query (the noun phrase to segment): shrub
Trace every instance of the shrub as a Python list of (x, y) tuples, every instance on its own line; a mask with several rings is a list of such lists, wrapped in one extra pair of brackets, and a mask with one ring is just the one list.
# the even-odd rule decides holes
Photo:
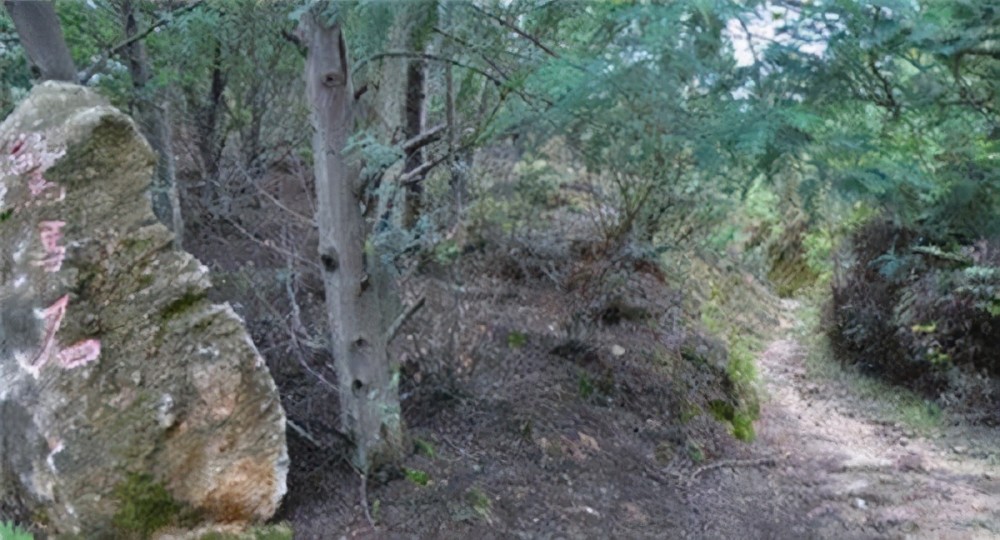
[(946, 237), (937, 237), (895, 225), (887, 221), (873, 221), (861, 227), (851, 238), (848, 263), (837, 270), (828, 312), (827, 329), (836, 353), (846, 363), (856, 365), (864, 371), (939, 397), (946, 391), (950, 394), (984, 395), (954, 387), (963, 381), (978, 380), (974, 375), (981, 374), (1000, 379), (1000, 360), (995, 353), (1000, 347), (1000, 242), (981, 241), (963, 246)]

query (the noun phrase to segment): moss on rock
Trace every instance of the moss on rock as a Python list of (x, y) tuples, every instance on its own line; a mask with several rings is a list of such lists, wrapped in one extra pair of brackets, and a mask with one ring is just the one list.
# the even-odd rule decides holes
[(117, 533), (127, 538), (148, 538), (156, 531), (167, 526), (177, 524), (184, 507), (172, 497), (163, 485), (155, 481), (150, 475), (142, 473), (130, 473), (125, 480), (116, 487), (115, 495), (119, 508), (112, 520)]

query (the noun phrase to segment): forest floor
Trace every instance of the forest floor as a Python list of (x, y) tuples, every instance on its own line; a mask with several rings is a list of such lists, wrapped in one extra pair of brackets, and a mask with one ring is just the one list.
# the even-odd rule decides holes
[[(293, 362), (280, 346), (280, 327), (254, 299), (286, 297), (260, 263), (260, 280), (228, 279), (247, 273), (218, 263), (220, 299), (240, 298), (259, 346), (266, 352), (293, 429), (288, 438), (291, 467), (286, 498), (277, 518), (291, 523), (298, 538), (750, 538), (1000, 538), (1000, 429), (958, 423), (918, 397), (848, 372), (826, 356), (809, 304), (780, 299), (736, 264), (692, 258), (689, 266), (651, 268), (626, 258), (612, 264), (571, 248), (588, 238), (580, 224), (564, 216), (545, 232), (548, 236), (474, 250), (450, 263), (415, 273), (404, 288), (407, 303), (424, 296), (427, 305), (404, 326), (396, 351), (403, 365), (402, 406), (415, 449), (396, 472), (376, 474), (365, 482), (347, 463), (343, 438), (334, 435), (339, 417), (336, 393), (326, 384), (317, 384), (316, 373), (332, 376), (330, 357), (317, 353)], [(756, 345), (760, 411), (753, 442), (739, 442), (708, 412), (710, 401), (732, 399), (722, 335)], [(607, 299), (625, 291), (636, 294), (624, 303), (659, 312), (655, 323), (608, 316)], [(322, 284), (305, 281), (298, 294), (304, 321), (322, 321)], [(207, 261), (239, 260), (226, 251), (244, 249), (234, 245), (204, 245), (199, 253)], [(586, 285), (588, 274), (613, 284), (608, 291)]]
[[(648, 451), (652, 420), (627, 409), (583, 403), (565, 388), (575, 383), (573, 370), (561, 375), (551, 358), (525, 351), (473, 377), (465, 396), (409, 423), (425, 449), (406, 460), (409, 479), (370, 483), (366, 493), (375, 527), (367, 520), (359, 504), (359, 478), (330, 460), (306, 475), (313, 486), (329, 486), (290, 495), (283, 518), (291, 521), (300, 538), (1000, 538), (1000, 437), (995, 429), (948, 425), (942, 418), (929, 420), (918, 413), (911, 418), (892, 404), (897, 392), (845, 374), (836, 366), (817, 367), (804, 343), (809, 337), (796, 302), (782, 300), (778, 325), (758, 362), (763, 398), (756, 439), (750, 443), (730, 441), (705, 452), (708, 459), (668, 467)], [(513, 304), (530, 305), (529, 298), (511, 298)], [(539, 326), (525, 312), (527, 326)], [(293, 493), (301, 480), (291, 479)]]

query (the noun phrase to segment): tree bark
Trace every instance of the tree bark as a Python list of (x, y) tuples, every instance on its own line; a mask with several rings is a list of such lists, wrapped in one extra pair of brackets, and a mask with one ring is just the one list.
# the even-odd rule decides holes
[(4, 4), (13, 21), (21, 43), (37, 77), (41, 81), (52, 80), (78, 83), (78, 75), (60, 26), (53, 2), (34, 0), (6, 0)]
[[(434, 2), (422, 1), (400, 2), (396, 8), (393, 23), (389, 30), (386, 45), (389, 51), (404, 52), (399, 54), (384, 52), (379, 61), (380, 69), (368, 83), (377, 89), (372, 100), (370, 123), (377, 138), (389, 145), (395, 145), (419, 135), (423, 127), (425, 115), (425, 59), (421, 58), (425, 45), (419, 35), (419, 30), (429, 24), (435, 8)], [(419, 218), (423, 195), (421, 182), (402, 182), (392, 187), (392, 197), (384, 197), (378, 201), (378, 215), (406, 228), (412, 227)], [(420, 178), (424, 155), (421, 149), (405, 152), (403, 162), (390, 168), (385, 172), (385, 178), (397, 179), (408, 178), (411, 171)]]
[(391, 275), (380, 257), (361, 210), (360, 169), (358, 161), (345, 154), (345, 149), (354, 128), (355, 102), (346, 46), (339, 23), (324, 24), (319, 15), (310, 10), (303, 14), (300, 24), (301, 38), (308, 48), (305, 73), (308, 99), (315, 131), (313, 137), (321, 260), (332, 346), (338, 373), (342, 426), (355, 442), (354, 464), (365, 473), (384, 463), (398, 461), (403, 455), (405, 446), (398, 391), (399, 377), (398, 365), (390, 359), (387, 349), (392, 303), (396, 300)]
[[(136, 118), (148, 142), (158, 157), (154, 178), (151, 188), (151, 199), (154, 213), (159, 220), (174, 232), (178, 245), (183, 241), (183, 223), (181, 216), (175, 178), (175, 164), (172, 151), (172, 134), (166, 111), (157, 102), (159, 98), (158, 93), (147, 87), (151, 77), (151, 70), (142, 40), (136, 40), (128, 45), (124, 50), (133, 84), (133, 97), (136, 110)], [(137, 35), (139, 31), (134, 3), (130, 0), (124, 0), (122, 7), (126, 38)]]
[[(424, 103), (425, 99), (425, 88), (424, 61), (416, 59), (410, 59), (407, 71), (405, 102), (404, 140), (408, 140), (420, 134), (423, 128), (425, 113)], [(403, 226), (408, 229), (415, 226), (420, 217), (423, 199), (423, 182), (412, 182), (405, 186), (406, 191), (402, 219)], [(421, 147), (406, 156), (403, 173), (405, 174), (418, 168), (424, 162), (424, 153)]]
[(210, 88), (207, 100), (199, 106), (200, 116), (197, 120), (197, 130), (196, 135), (199, 142), (199, 151), (205, 175), (212, 181), (217, 179), (223, 146), (223, 142), (219, 134), (220, 115), (223, 97), (227, 84), (227, 78), (222, 65), (222, 42), (216, 37), (213, 49), (213, 62)]

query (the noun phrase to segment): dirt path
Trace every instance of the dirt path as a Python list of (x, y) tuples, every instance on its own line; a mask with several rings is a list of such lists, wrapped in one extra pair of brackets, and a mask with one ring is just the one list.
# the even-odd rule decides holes
[[(727, 513), (737, 520), (715, 525), (708, 520), (702, 530), (709, 536), (713, 529), (724, 536), (737, 531), (738, 519), (747, 519), (743, 526), (764, 536), (830, 538), (1000, 538), (1000, 438), (996, 430), (945, 426), (928, 435), (920, 435), (906, 426), (880, 419), (845, 383), (809, 377), (803, 349), (793, 338), (785, 337), (772, 342), (760, 358), (759, 367), (767, 395), (752, 452), (754, 458), (772, 457), (777, 465), (767, 473), (739, 466), (699, 482), (697, 489), (709, 489), (701, 501), (714, 508), (723, 500), (712, 496), (711, 482), (719, 482), (720, 498), (727, 489), (735, 504), (748, 504), (745, 510)], [(795, 322), (795, 304), (787, 303), (786, 336)], [(785, 524), (784, 528), (763, 526), (759, 521)], [(770, 486), (762, 496), (758, 481)]]
[[(527, 346), (512, 353), (506, 337), (496, 337), (497, 353), (484, 352), (481, 365), (460, 399), (445, 401), (410, 425), (413, 433), (433, 450), (410, 455), (404, 466), (427, 475), (420, 482), (403, 479), (373, 483), (366, 493), (377, 528), (372, 528), (359, 504), (358, 477), (340, 464), (336, 453), (304, 453), (305, 442), (293, 437), (293, 460), (307, 456), (311, 469), (300, 468), (284, 518), (294, 523), (297, 538), (480, 538), (565, 539), (588, 538), (799, 539), (857, 539), (902, 538), (957, 539), (1000, 538), (1000, 430), (941, 427), (919, 431), (887, 419), (886, 407), (862, 393), (852, 379), (813, 375), (804, 348), (796, 341), (797, 305), (785, 303), (782, 326), (758, 363), (765, 395), (755, 441), (747, 444), (725, 436), (705, 462), (696, 465), (681, 456), (667, 463), (653, 453), (665, 439), (647, 407), (671, 389), (653, 385), (641, 407), (592, 402), (578, 397), (581, 365)], [(529, 298), (517, 298), (518, 306), (533, 305)]]

